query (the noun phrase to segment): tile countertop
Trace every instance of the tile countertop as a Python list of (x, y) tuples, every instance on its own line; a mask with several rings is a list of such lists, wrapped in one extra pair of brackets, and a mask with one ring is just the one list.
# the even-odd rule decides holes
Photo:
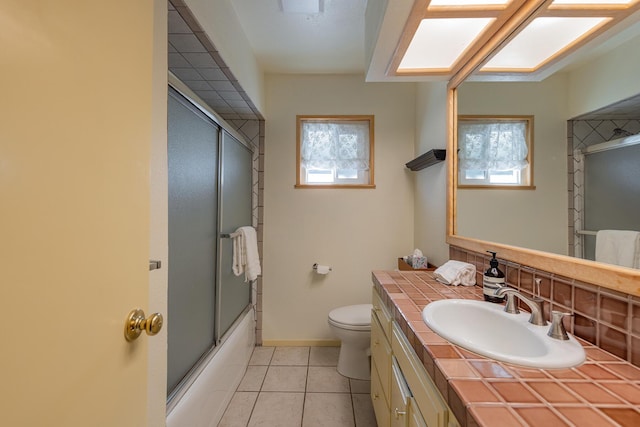
[(489, 359), (450, 343), (430, 330), (422, 320), (421, 311), (430, 302), (446, 298), (483, 299), (481, 287), (445, 286), (434, 280), (431, 272), (387, 271), (374, 271), (372, 275), (374, 286), (404, 333), (462, 427), (491, 426), (508, 427), (515, 426), (548, 427), (571, 426), (581, 427), (640, 426), (640, 369), (621, 359), (583, 340), (577, 339), (585, 347), (587, 361), (579, 367), (567, 369), (545, 369), (525, 368)]

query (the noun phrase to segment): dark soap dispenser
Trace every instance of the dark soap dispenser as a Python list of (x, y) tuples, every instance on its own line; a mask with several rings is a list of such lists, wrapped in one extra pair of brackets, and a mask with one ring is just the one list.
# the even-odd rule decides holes
[(496, 258), (496, 252), (486, 251), (494, 255), (490, 261), (490, 268), (487, 269), (483, 276), (483, 293), (485, 301), (496, 303), (500, 303), (504, 301), (504, 297), (499, 297), (495, 295), (495, 291), (500, 288), (505, 286), (505, 275), (498, 267), (499, 264)]

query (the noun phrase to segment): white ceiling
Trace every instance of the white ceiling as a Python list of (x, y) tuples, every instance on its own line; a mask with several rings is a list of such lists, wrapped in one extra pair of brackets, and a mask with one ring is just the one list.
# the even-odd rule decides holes
[(365, 68), (364, 63), (364, 19), (367, 0), (320, 0), (320, 13), (313, 14), (297, 13), (286, 13), (282, 11), (281, 0), (234, 0), (230, 2), (236, 11), (238, 18), (260, 64), (267, 73), (363, 73)]
[[(263, 70), (268, 73), (365, 73), (367, 81), (411, 81), (442, 80), (442, 77), (420, 76), (387, 76), (386, 70), (414, 0), (374, 1), (372, 8), (381, 15), (378, 37), (369, 62), (365, 67), (365, 12), (368, 0), (231, 0), (243, 30)], [(623, 29), (628, 30), (634, 26), (633, 35), (640, 33), (640, 11), (619, 25), (564, 59), (540, 73), (510, 77), (498, 76), (497, 80), (541, 80), (577, 61), (584, 62), (598, 52), (597, 46)], [(282, 10), (283, 2), (292, 4), (319, 2), (320, 13), (287, 13)], [(472, 79), (487, 80), (497, 79), (491, 76)], [(617, 40), (614, 45), (630, 36), (627, 34)]]
[[(320, 13), (283, 13), (280, 0), (228, 0), (235, 9), (245, 34), (265, 72), (272, 73), (313, 73), (324, 74), (363, 73), (367, 81), (428, 81), (433, 77), (405, 76), (386, 76), (386, 69), (414, 0), (369, 0), (370, 15), (378, 26), (374, 46), (365, 46), (365, 12), (368, 0), (320, 0)], [(169, 69), (226, 120), (257, 118), (259, 114), (228, 68), (214, 56), (209, 57), (208, 51), (215, 51), (215, 46), (186, 46), (187, 41), (202, 43), (193, 33), (202, 34), (202, 29), (186, 6), (175, 7), (169, 2)], [(640, 35), (640, 10), (617, 27), (613, 37), (609, 34), (604, 35), (549, 69), (548, 74), (582, 64), (596, 54), (601, 54), (627, 40)], [(640, 101), (637, 97), (625, 103), (621, 111), (604, 110), (600, 113), (623, 118), (628, 108), (637, 111)], [(370, 49), (369, 68), (365, 69), (365, 49)], [(315, 0), (283, 0), (287, 2), (306, 2)], [(470, 80), (492, 80), (473, 76)], [(188, 21), (198, 28), (191, 28)]]

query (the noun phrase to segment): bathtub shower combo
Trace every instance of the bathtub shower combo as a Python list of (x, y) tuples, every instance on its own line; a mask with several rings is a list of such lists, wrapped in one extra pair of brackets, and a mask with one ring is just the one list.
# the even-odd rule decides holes
[(255, 314), (252, 308), (252, 284), (244, 282), (244, 276), (236, 277), (232, 271), (232, 240), (226, 236), (241, 226), (253, 225), (252, 194), (253, 151), (240, 135), (223, 127), (225, 123), (205, 107), (198, 104), (189, 90), (178, 81), (170, 80), (168, 103), (168, 207), (169, 261), (168, 309), (167, 426), (208, 426), (220, 419), (243, 375), (255, 343)]

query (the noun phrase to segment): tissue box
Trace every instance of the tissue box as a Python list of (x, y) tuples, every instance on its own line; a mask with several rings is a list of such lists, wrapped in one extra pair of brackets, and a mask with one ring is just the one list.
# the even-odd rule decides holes
[(426, 270), (431, 271), (435, 270), (435, 267), (427, 263), (425, 258), (425, 264), (424, 266), (419, 268), (415, 268), (411, 265), (404, 261), (403, 258), (398, 258), (398, 270), (403, 271), (419, 270), (426, 271)]
[(421, 269), (428, 268), (427, 258), (423, 256), (419, 257), (413, 256), (411, 261), (412, 263), (412, 268), (417, 269)]

